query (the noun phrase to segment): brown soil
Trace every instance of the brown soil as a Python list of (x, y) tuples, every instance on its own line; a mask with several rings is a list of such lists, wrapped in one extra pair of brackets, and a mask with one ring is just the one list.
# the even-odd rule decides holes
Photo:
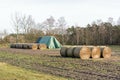
[[(22, 49), (16, 49), (4, 48), (0, 48), (0, 51), (4, 51), (13, 53), (17, 54), (18, 53), (22, 53), (31, 55), (35, 54), (33, 55), (41, 55), (41, 57), (43, 60), (47, 60), (48, 63), (52, 64), (56, 63), (58, 64), (54, 66), (41, 64), (36, 63), (32, 63), (32, 69), (35, 70), (58, 76), (60, 76), (72, 79), (79, 80), (120, 80), (120, 52), (112, 52), (112, 57), (111, 57), (107, 59), (102, 58), (98, 59), (94, 59), (82, 60), (78, 58), (69, 58), (61, 57), (60, 55), (60, 51), (58, 50), (38, 50)], [(43, 55), (46, 55), (48, 59), (44, 58)]]

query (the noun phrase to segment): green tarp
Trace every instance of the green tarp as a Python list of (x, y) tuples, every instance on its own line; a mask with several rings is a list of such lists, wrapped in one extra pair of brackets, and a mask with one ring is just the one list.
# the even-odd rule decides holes
[(48, 46), (46, 47), (50, 49), (61, 48), (61, 44), (59, 42), (55, 37), (51, 36), (46, 36), (42, 37), (39, 41), (38, 39), (37, 43), (46, 44)]

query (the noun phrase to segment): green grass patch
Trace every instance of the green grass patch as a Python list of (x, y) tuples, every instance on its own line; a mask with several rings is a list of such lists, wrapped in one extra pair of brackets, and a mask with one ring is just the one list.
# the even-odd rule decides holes
[(42, 73), (32, 72), (34, 71), (24, 69), (19, 67), (13, 66), (5, 63), (1, 63), (0, 61), (0, 80), (67, 80), (67, 79), (59, 77), (57, 77), (55, 76)]
[(113, 51), (119, 51), (120, 53), (120, 45), (109, 45), (109, 46), (112, 50)]

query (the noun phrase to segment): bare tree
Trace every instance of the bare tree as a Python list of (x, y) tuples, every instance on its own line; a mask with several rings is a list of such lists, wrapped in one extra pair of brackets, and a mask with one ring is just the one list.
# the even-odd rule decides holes
[(11, 17), (12, 21), (13, 27), (15, 31), (16, 35), (16, 44), (18, 41), (18, 34), (20, 33), (21, 27), (21, 18), (19, 14), (17, 13), (15, 13), (14, 18), (12, 15), (12, 19)]
[(98, 19), (96, 22), (97, 25), (100, 25), (104, 22), (100, 19)]
[[(14, 29), (16, 33), (16, 42), (18, 42), (18, 37), (19, 39), (18, 35), (21, 33), (28, 34), (26, 33), (30, 32), (30, 28), (36, 27), (35, 26), (35, 22), (32, 17), (31, 15), (25, 16), (27, 15), (21, 15), (23, 14), (20, 15), (19, 13), (15, 13), (14, 17), (12, 17), (12, 21)], [(26, 40), (26, 37), (25, 38)]]
[(60, 17), (58, 20), (58, 25), (60, 33), (61, 35), (62, 33), (62, 44), (64, 44), (64, 37), (66, 24), (66, 21), (64, 17)]
[(38, 24), (37, 26), (41, 29), (43, 29), (46, 33), (47, 34), (51, 34), (53, 32), (51, 31), (54, 26), (55, 28), (55, 20), (53, 16), (51, 16), (48, 18), (43, 22)]
[(76, 44), (78, 45), (80, 40), (80, 36), (79, 33), (80, 35), (80, 30), (81, 28), (80, 27), (76, 27), (75, 31), (76, 33)]
[(111, 25), (115, 25), (114, 19), (111, 17), (109, 17), (107, 22), (113, 24)]
[(8, 33), (6, 29), (4, 29), (3, 33), (4, 35), (8, 35)]
[(28, 33), (30, 29), (31, 28), (35, 27), (35, 22), (32, 17), (31, 15), (25, 16), (27, 15), (25, 15), (21, 17), (21, 25), (23, 32), (24, 33)]
[(36, 25), (38, 29), (42, 30), (45, 34), (49, 31), (49, 27), (47, 21), (43, 21), (45, 22), (39, 23)]
[(46, 22), (48, 26), (48, 33), (52, 33), (50, 32), (51, 30), (53, 26), (54, 28), (55, 20), (53, 17), (54, 16), (50, 16), (46, 21)]

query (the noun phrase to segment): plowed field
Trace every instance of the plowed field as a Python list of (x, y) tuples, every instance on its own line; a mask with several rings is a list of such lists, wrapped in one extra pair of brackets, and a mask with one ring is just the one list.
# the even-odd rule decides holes
[(112, 57), (107, 59), (102, 58), (98, 59), (94, 59), (82, 60), (78, 58), (69, 58), (61, 57), (59, 51), (60, 50), (38, 50), (20, 49), (16, 49), (4, 48), (0, 48), (0, 62), (4, 62), (20, 67), (28, 69), (33, 70), (40, 72), (43, 72), (47, 74), (52, 74), (52, 75), (64, 77), (69, 79), (78, 80), (120, 80), (120, 51), (113, 51), (112, 53)]

